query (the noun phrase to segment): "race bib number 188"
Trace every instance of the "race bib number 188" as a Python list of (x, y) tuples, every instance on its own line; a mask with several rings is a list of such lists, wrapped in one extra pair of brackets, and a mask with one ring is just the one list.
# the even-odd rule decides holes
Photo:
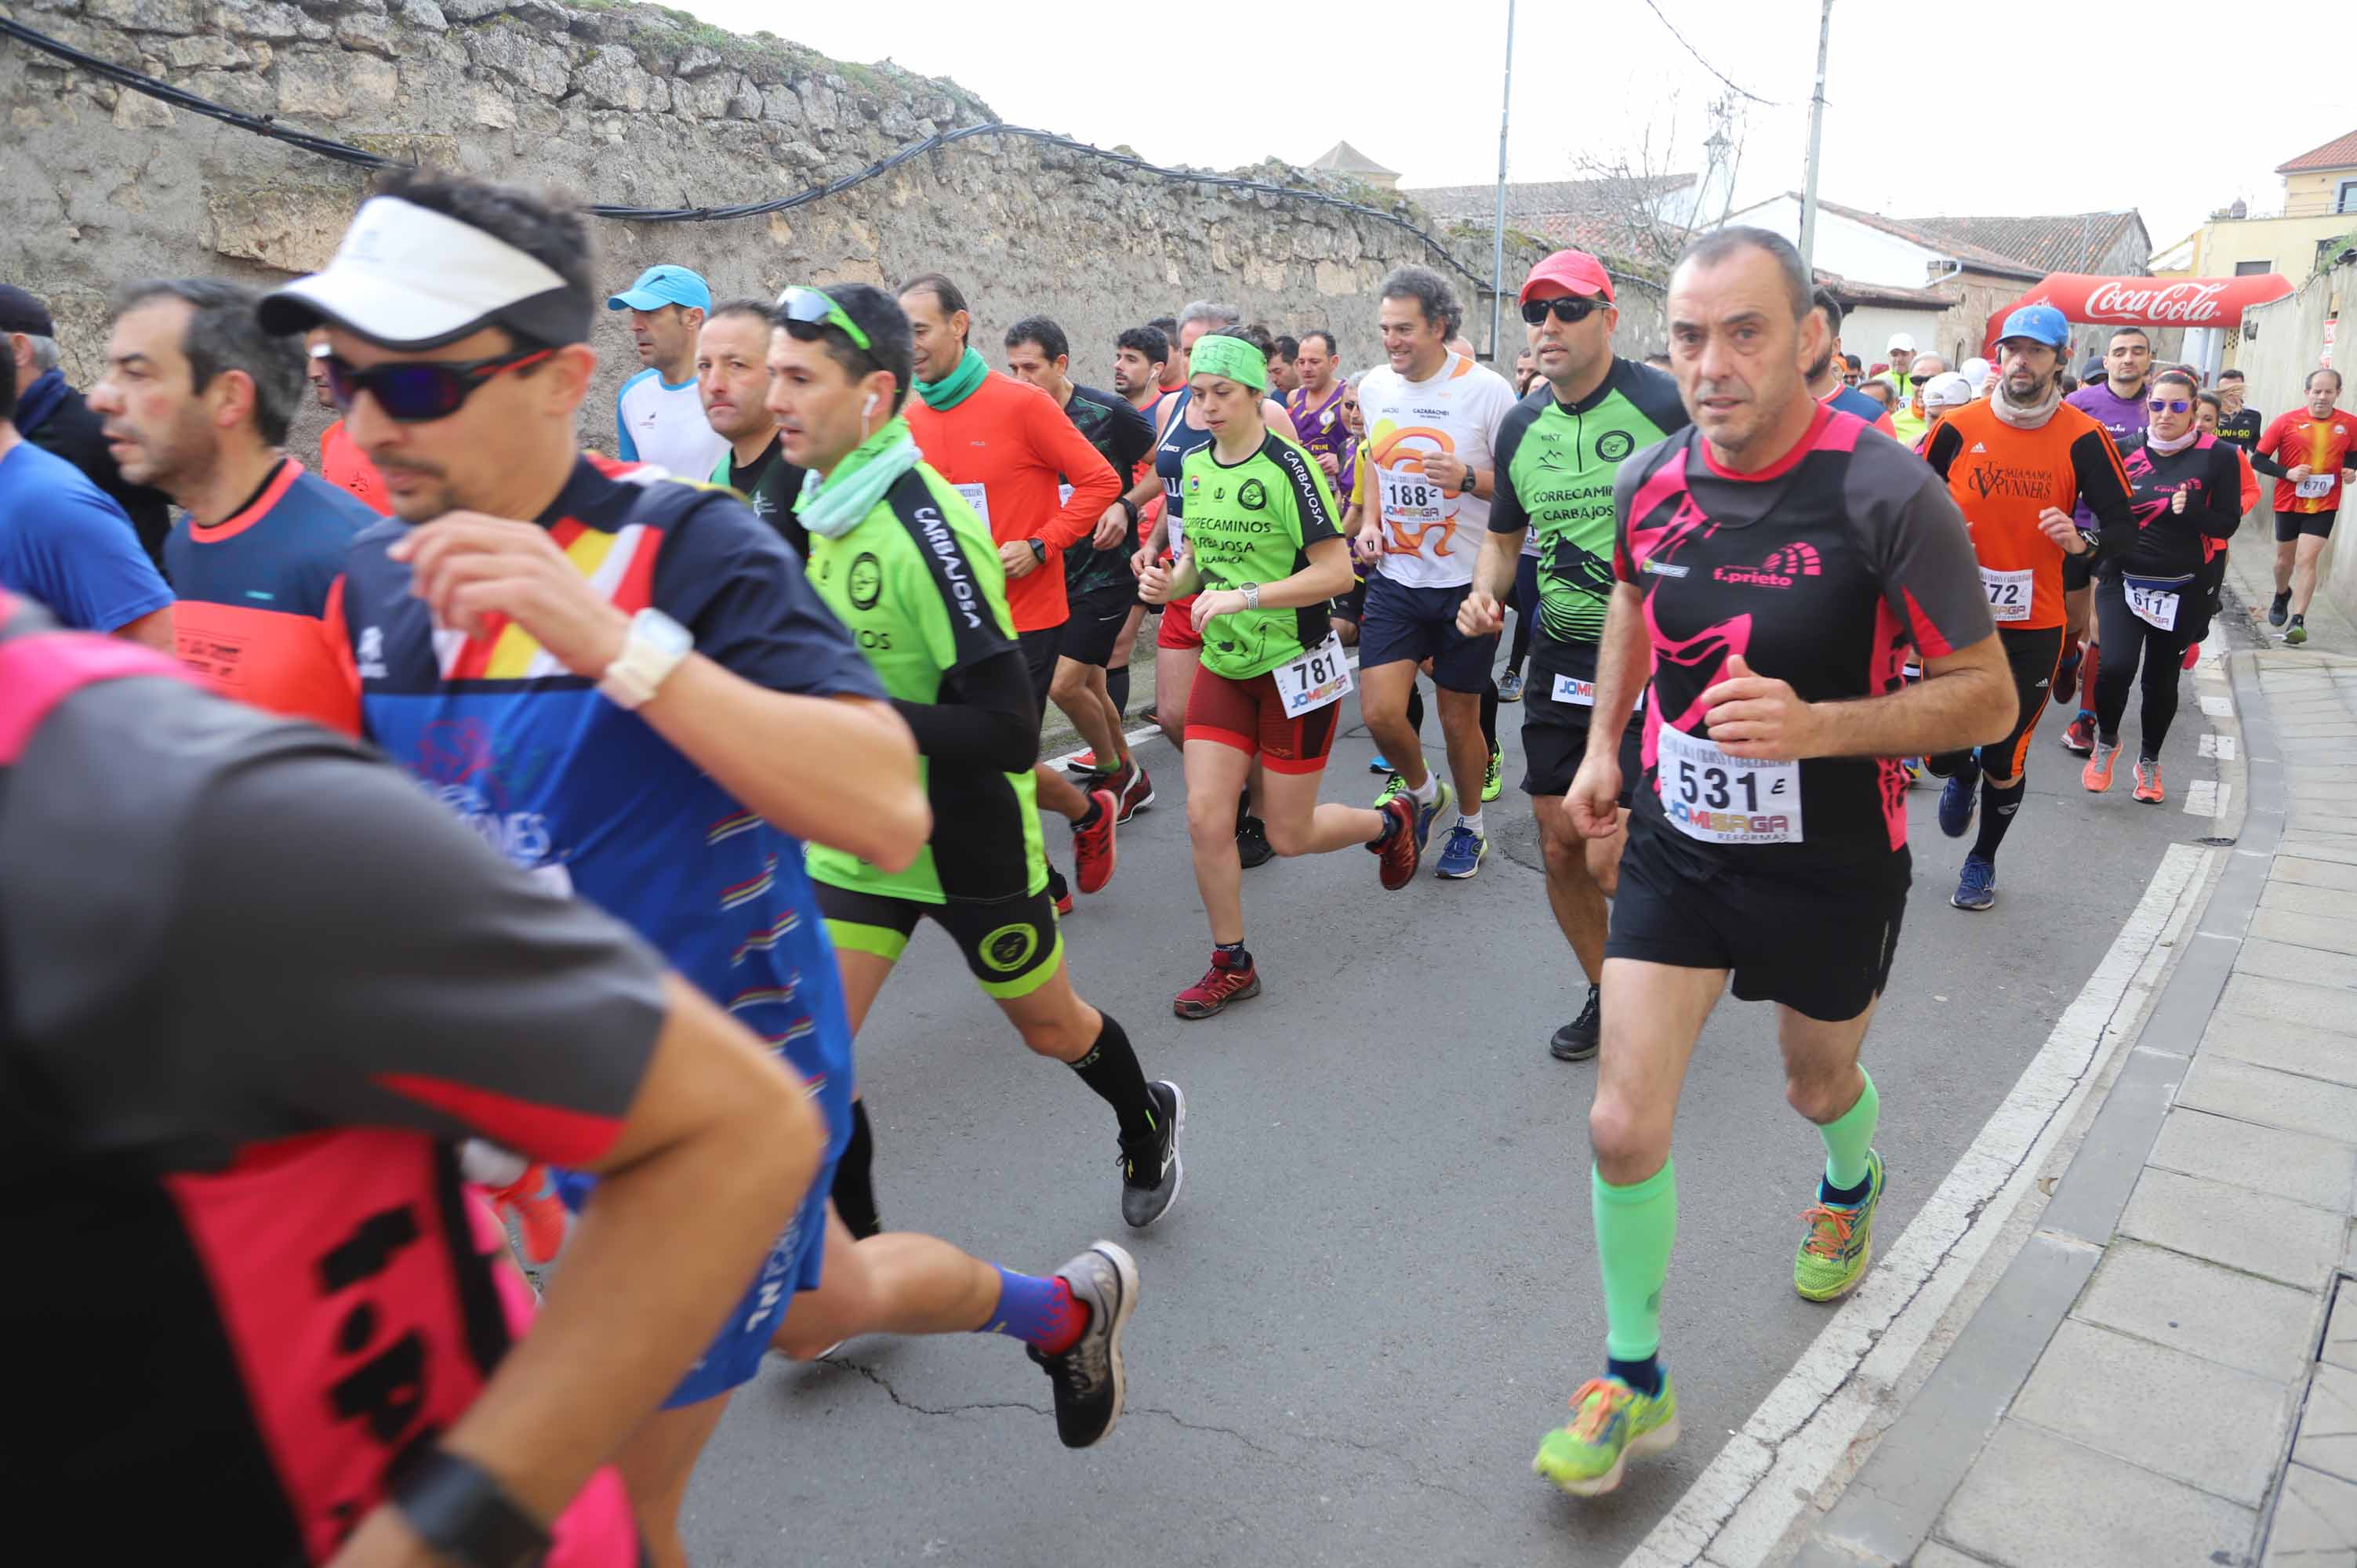
[(1706, 843), (1757, 844), (1801, 843), (1803, 838), (1799, 762), (1764, 761), (1732, 757), (1706, 741), (1664, 725), (1657, 734), (1659, 793), (1667, 821), (1685, 835)]
[(1440, 485), (1419, 471), (1380, 468), (1383, 519), (1388, 526), (1424, 526), (1441, 521), (1447, 510), (1447, 499)]
[(1304, 652), (1299, 658), (1270, 671), (1289, 718), (1298, 717), (1335, 703), (1353, 689), (1352, 676), (1338, 636), (1330, 632), (1323, 643)]

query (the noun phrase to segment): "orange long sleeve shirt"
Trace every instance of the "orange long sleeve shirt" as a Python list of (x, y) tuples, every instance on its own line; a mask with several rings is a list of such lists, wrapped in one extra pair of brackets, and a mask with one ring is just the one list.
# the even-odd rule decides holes
[[(962, 491), (1000, 544), (1039, 539), (1049, 547), (1047, 562), (1022, 576), (1008, 575), (1006, 587), (1015, 629), (1020, 633), (1060, 625), (1068, 616), (1061, 553), (1089, 538), (1106, 510), (1127, 486), (1047, 392), (993, 371), (969, 396), (946, 412), (935, 412), (912, 393), (903, 411), (924, 460)], [(1071, 500), (1060, 504), (1060, 484), (1072, 485)]]

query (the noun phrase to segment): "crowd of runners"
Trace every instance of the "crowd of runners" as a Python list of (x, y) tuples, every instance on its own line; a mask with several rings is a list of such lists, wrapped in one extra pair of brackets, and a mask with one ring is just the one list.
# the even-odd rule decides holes
[[(1789, 1100), (1824, 1145), (1792, 1277), (1812, 1302), (1843, 1297), (1867, 1270), (1885, 1176), (1862, 1044), (1896, 954), (1910, 878), (1907, 790), (1931, 773), (1943, 834), (1972, 838), (1952, 905), (1988, 910), (2044, 707), (2072, 704), (2085, 789), (2109, 789), (2132, 686), (2141, 690), (2132, 795), (2154, 803), (2181, 671), (2217, 613), (2224, 549), (2272, 477), (2278, 591), (2268, 618), (2296, 643), (2352, 459), (2335, 371), (2272, 423), (2123, 331), (2075, 392), (2061, 313), (2018, 309), (1972, 375), (1924, 355), (1879, 378), (1841, 350), (1842, 311), (1780, 237), (1738, 227), (1699, 238), (1668, 277), (1665, 346), (1620, 341), (1616, 276), (1592, 255), (1558, 251), (1516, 285), (1525, 343), (1512, 382), (1477, 360), (1448, 281), (1405, 265), (1360, 303), (1384, 360), (1347, 376), (1330, 323), (1281, 337), (1209, 299), (1080, 348), (1045, 314), (984, 342), (960, 280), (801, 281), (773, 298), (716, 299), (694, 271), (665, 264), (606, 295), (585, 218), (512, 189), (411, 171), (369, 198), (324, 269), (264, 294), (207, 278), (137, 283), (117, 298), (95, 386), (66, 387), (42, 302), (0, 291), (0, 1124), (18, 1243), (45, 1260), (16, 1309), (38, 1333), (18, 1396), (49, 1433), (11, 1472), (58, 1519), (113, 1512), (119, 1555), (162, 1561), (202, 1539), (245, 1561), (682, 1563), (681, 1501), (726, 1403), (770, 1354), (810, 1360), (852, 1336), (981, 1333), (1015, 1341), (1049, 1380), (1060, 1442), (1094, 1445), (1122, 1415), (1138, 1266), (1111, 1240), (1029, 1274), (884, 1220), (855, 1043), (920, 924), (939, 925), (1014, 1035), (1111, 1112), (1122, 1224), (1153, 1227), (1180, 1197), (1188, 1099), (1167, 1071), (1181, 1032), (1130, 1028), (1086, 999), (1060, 922), (1115, 886), (1121, 836), (1158, 797), (1128, 729), (1135, 646), (1153, 637), (1152, 724), (1176, 750), (1209, 965), (1171, 994), (1177, 1020), (1212, 1020), (1285, 981), (1294, 938), (1247, 942), (1246, 869), (1361, 845), (1387, 893), (1479, 875), (1504, 779), (1500, 711), (1517, 704), (1547, 902), (1586, 993), (1547, 1048), (1594, 1068), (1589, 1189), (1608, 1340), (1534, 1466), (1567, 1492), (1599, 1494), (1679, 1432), (1658, 1326), (1679, 1208), (1672, 1130), (1690, 1052), (1722, 993), (1773, 1004)], [(641, 361), (611, 409), (614, 458), (582, 451), (599, 305), (626, 317)], [(1320, 798), (1335, 739), (1354, 709), (1382, 753), (1372, 802)], [(310, 465), (286, 449), (306, 388), (336, 415)], [(1067, 769), (1040, 757), (1050, 706), (1089, 748)], [(554, 1283), (537, 1304), (500, 1244), (498, 1219)]]

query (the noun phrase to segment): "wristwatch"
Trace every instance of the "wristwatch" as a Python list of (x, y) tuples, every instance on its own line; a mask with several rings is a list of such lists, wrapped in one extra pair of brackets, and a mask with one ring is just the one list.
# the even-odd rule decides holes
[(1026, 541), (1039, 564), (1044, 565), (1048, 557), (1048, 547), (1041, 539), (1034, 537)]
[(1124, 510), (1131, 525), (1135, 527), (1140, 520), (1140, 513), (1138, 506), (1131, 500), (1128, 494), (1125, 493), (1117, 497), (1117, 502)]
[(1468, 464), (1464, 468), (1458, 493), (1461, 497), (1474, 493), (1477, 482), (1476, 472)]
[(472, 1462), (441, 1449), (428, 1447), (403, 1465), (391, 1487), (390, 1501), (432, 1551), (468, 1568), (539, 1568), (552, 1544), (551, 1535), (505, 1495), (495, 1478)]
[(659, 610), (646, 607), (633, 617), (621, 651), (597, 681), (597, 690), (620, 707), (633, 712), (653, 697), (662, 684), (694, 649), (694, 639), (687, 629)]
[(1260, 606), (1261, 585), (1256, 582), (1245, 582), (1238, 585), (1238, 590), (1243, 599), (1247, 610), (1257, 610)]

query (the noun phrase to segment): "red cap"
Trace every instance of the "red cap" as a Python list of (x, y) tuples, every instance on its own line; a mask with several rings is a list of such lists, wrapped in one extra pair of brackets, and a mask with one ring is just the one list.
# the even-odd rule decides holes
[(1593, 256), (1582, 251), (1566, 249), (1552, 253), (1533, 269), (1523, 286), (1519, 299), (1526, 304), (1533, 296), (1535, 286), (1544, 283), (1555, 283), (1571, 293), (1600, 296), (1609, 303), (1614, 300), (1613, 286), (1605, 267)]

